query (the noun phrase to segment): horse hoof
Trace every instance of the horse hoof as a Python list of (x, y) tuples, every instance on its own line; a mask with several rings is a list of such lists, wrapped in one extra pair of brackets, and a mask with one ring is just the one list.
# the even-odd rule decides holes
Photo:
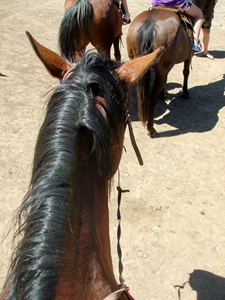
[(167, 95), (166, 92), (162, 91), (159, 96), (159, 98), (163, 100), (167, 99)]
[(115, 50), (114, 55), (116, 61), (121, 61), (121, 55), (120, 51), (116, 51)]
[(187, 99), (191, 98), (190, 93), (184, 93), (183, 91), (182, 97)]
[(150, 132), (149, 130), (148, 135), (152, 138), (153, 138), (157, 135), (157, 131), (154, 129)]

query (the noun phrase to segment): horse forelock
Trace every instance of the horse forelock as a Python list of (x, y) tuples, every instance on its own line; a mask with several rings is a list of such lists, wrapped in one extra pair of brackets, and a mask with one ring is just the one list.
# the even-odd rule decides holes
[[(111, 177), (112, 167), (112, 137), (118, 135), (118, 124), (123, 123), (124, 116), (122, 110), (124, 98), (123, 91), (118, 78), (114, 71), (115, 65), (107, 60), (102, 58), (97, 53), (89, 53), (78, 63), (70, 77), (61, 84), (53, 93), (48, 104), (45, 120), (40, 130), (36, 146), (30, 188), (18, 212), (18, 218), (20, 222), (18, 232), (24, 235), (14, 252), (9, 276), (5, 286), (10, 286), (8, 296), (4, 299), (37, 300), (53, 299), (57, 282), (63, 238), (68, 221), (69, 206), (68, 200), (73, 192), (72, 180), (76, 163), (76, 153), (78, 138), (83, 138), (79, 131), (85, 128), (92, 133), (94, 142), (91, 151), (95, 151), (100, 165), (105, 167), (107, 176)], [(96, 95), (103, 97), (106, 101), (106, 105), (95, 99)], [(96, 103), (102, 106), (105, 112), (105, 117), (97, 107)]]

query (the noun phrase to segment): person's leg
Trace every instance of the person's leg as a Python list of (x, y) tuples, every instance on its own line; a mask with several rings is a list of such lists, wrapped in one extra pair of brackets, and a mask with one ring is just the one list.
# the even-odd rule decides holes
[(201, 9), (199, 9), (193, 2), (191, 6), (186, 12), (187, 14), (194, 18), (194, 27), (195, 37), (196, 43), (198, 43), (200, 32), (202, 25), (202, 17), (203, 17)]
[(125, 24), (129, 24), (131, 22), (130, 18), (130, 14), (128, 9), (127, 0), (122, 0), (123, 9), (124, 9), (123, 21)]
[(204, 28), (203, 26), (202, 30), (203, 34), (203, 56), (208, 58), (212, 60), (214, 59), (213, 55), (208, 53), (208, 48), (210, 36), (210, 28)]
[(203, 36), (203, 47), (204, 51), (203, 49), (203, 54), (206, 55), (208, 54), (208, 49), (210, 34), (210, 29), (206, 29), (202, 28)]
[(211, 5), (203, 8), (203, 22), (202, 26), (203, 38), (203, 56), (204, 56), (210, 59), (214, 59), (213, 55), (209, 54), (208, 52), (208, 48), (210, 37), (210, 30), (212, 23), (212, 22), (214, 15), (214, 10), (215, 2), (212, 1)]
[(123, 8), (125, 13), (129, 13), (127, 2), (126, 0), (122, 0), (122, 2)]

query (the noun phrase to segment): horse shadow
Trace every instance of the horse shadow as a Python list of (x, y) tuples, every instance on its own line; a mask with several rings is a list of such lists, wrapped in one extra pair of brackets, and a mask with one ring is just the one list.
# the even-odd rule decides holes
[[(157, 125), (167, 124), (174, 128), (171, 130), (160, 132), (160, 130), (155, 138), (175, 136), (192, 132), (196, 132), (200, 133), (212, 130), (216, 125), (219, 119), (218, 114), (219, 110), (225, 106), (224, 85), (225, 87), (225, 74), (222, 79), (216, 82), (212, 82), (206, 85), (196, 86), (189, 90), (191, 98), (187, 99), (182, 98), (182, 92), (177, 93), (169, 92), (176, 88), (183, 87), (179, 84), (175, 83), (169, 83), (166, 85), (167, 95), (166, 99), (160, 99), (157, 105), (156, 110), (154, 123)], [(138, 116), (137, 97), (135, 101), (135, 91), (133, 86), (132, 91), (132, 97), (130, 113), (132, 121), (138, 121)]]
[[(225, 278), (222, 277), (214, 274), (210, 272), (202, 270), (194, 270), (190, 275), (189, 280), (187, 283), (189, 283), (190, 287), (197, 292), (197, 300), (224, 300), (225, 298)], [(180, 293), (180, 289), (184, 289), (186, 283), (180, 286), (174, 286), (179, 288), (178, 292), (179, 300), (182, 300), (182, 294)]]

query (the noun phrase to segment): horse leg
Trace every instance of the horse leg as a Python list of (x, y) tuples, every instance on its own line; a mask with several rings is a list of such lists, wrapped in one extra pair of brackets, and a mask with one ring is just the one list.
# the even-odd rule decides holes
[(167, 93), (165, 92), (165, 88), (163, 88), (163, 89), (160, 93), (159, 98), (162, 99), (167, 99)]
[(184, 62), (183, 77), (184, 75), (183, 88), (183, 97), (186, 98), (190, 98), (190, 94), (188, 90), (188, 79), (190, 71), (190, 65), (192, 57), (191, 56)]
[(92, 45), (96, 48), (97, 51), (100, 55), (105, 56), (110, 59), (111, 59), (111, 47), (113, 43), (113, 35), (109, 33), (102, 30), (102, 32), (97, 35), (99, 36), (95, 36), (95, 41), (92, 36), (91, 38), (90, 36), (90, 41)]
[(90, 41), (88, 35), (84, 32), (86, 31), (80, 30), (80, 34), (82, 37), (82, 39), (78, 39), (80, 40), (76, 42), (74, 46), (75, 54), (75, 58), (76, 60), (80, 60), (85, 52), (86, 51), (86, 47), (87, 47)]
[(100, 55), (105, 56), (109, 59), (111, 59), (110, 49), (104, 49), (97, 46), (95, 46), (95, 47), (97, 51)]
[(113, 44), (114, 48), (114, 56), (117, 61), (121, 61), (121, 54), (120, 50), (119, 45), (121, 39), (121, 35), (120, 35), (116, 37), (115, 36)]
[(156, 107), (157, 104), (160, 96), (160, 93), (163, 91), (166, 84), (167, 78), (167, 76), (162, 76), (158, 77), (156, 76), (155, 78), (154, 85), (151, 96), (150, 103), (149, 115), (147, 125), (148, 134), (153, 138), (155, 135), (156, 137), (157, 132), (154, 127), (154, 119)]
[(119, 61), (121, 60), (120, 45), (121, 38), (122, 34), (122, 15), (120, 11), (116, 5), (113, 5), (113, 27), (114, 35), (113, 40), (114, 52), (114, 56), (117, 61)]

